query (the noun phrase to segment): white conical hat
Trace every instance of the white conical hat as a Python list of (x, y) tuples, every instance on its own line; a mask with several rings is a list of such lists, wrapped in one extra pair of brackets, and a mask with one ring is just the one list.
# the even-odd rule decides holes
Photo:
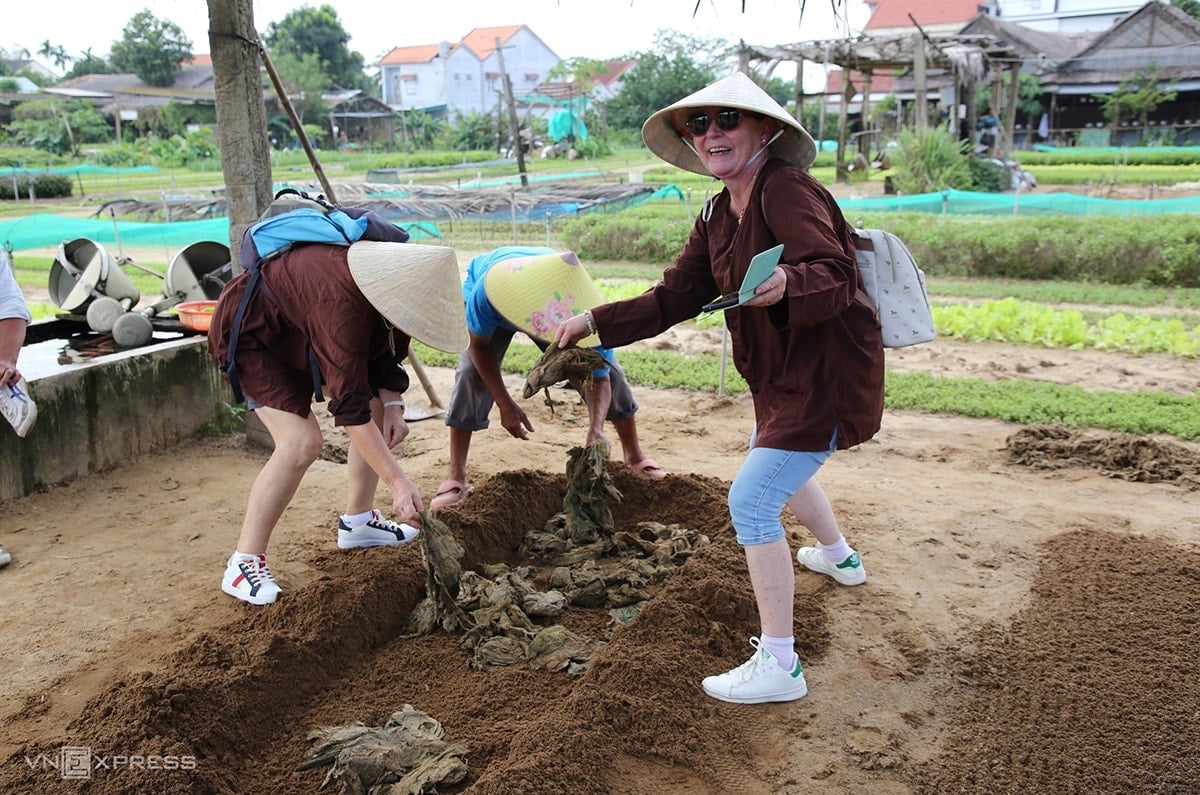
[(391, 323), (414, 339), (442, 351), (460, 353), (469, 346), (460, 275), (454, 250), (448, 247), (377, 241), (358, 241), (350, 246), (348, 254), (349, 270), (359, 288), (371, 304)]
[(815, 159), (816, 149), (813, 139), (800, 123), (761, 88), (742, 72), (735, 72), (651, 115), (643, 125), (642, 136), (647, 147), (663, 160), (686, 170), (706, 176), (712, 176), (680, 132), (686, 115), (678, 111), (707, 107), (734, 108), (760, 114), (781, 121), (783, 133), (769, 145), (769, 153), (803, 169), (807, 169)]

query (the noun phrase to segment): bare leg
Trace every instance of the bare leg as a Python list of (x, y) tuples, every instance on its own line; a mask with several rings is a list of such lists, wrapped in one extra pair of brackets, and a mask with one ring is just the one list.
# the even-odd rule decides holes
[(609, 378), (599, 378), (594, 380), (591, 390), (585, 396), (585, 401), (589, 414), (589, 425), (586, 440), (587, 444), (599, 441), (607, 441), (603, 432), (604, 421), (610, 406), (612, 394), (611, 382)]
[(793, 611), (795, 587), (795, 576), (790, 548), (786, 538), (769, 543), (745, 546), (747, 564), (759, 614), (762, 635), (781, 638), (793, 637)]
[(796, 517), (822, 544), (833, 545), (843, 537), (828, 497), (815, 478), (810, 478), (785, 502)]
[(623, 460), (628, 467), (639, 463), (647, 457), (641, 449), (634, 416), (624, 420), (613, 421), (613, 426), (616, 431), (623, 449)]
[(311, 414), (306, 418), (276, 409), (261, 407), (255, 411), (273, 439), (274, 450), (252, 485), (237, 548), (240, 552), (252, 554), (265, 554), (273, 530), (296, 491), (306, 471), (319, 455), (322, 447), (322, 435), (316, 416)]
[(450, 458), (447, 479), (467, 483), (467, 462), (473, 431), (450, 427)]
[[(345, 513), (351, 516), (369, 511), (373, 508), (379, 478), (374, 469), (367, 463), (358, 450), (356, 445), (351, 442), (348, 447), (347, 454), (348, 478), (348, 493)], [(377, 398), (371, 400), (372, 421), (382, 430), (382, 408)]]

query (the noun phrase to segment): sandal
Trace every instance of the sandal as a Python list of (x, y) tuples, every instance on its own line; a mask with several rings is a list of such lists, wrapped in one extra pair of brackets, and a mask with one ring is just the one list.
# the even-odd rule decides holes
[(648, 457), (636, 464), (629, 467), (636, 474), (642, 477), (653, 480), (660, 480), (665, 478), (669, 473), (663, 468), (653, 459)]
[(430, 509), (434, 511), (445, 508), (460, 505), (474, 491), (473, 487), (461, 481), (448, 479), (439, 486), (436, 494), (430, 504)]

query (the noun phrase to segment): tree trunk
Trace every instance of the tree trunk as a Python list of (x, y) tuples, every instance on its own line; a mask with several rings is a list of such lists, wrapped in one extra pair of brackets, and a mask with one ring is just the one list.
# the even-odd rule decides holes
[(240, 271), (238, 256), (243, 232), (272, 201), (272, 182), (269, 145), (257, 42), (258, 34), (254, 25), (252, 0), (208, 0), (209, 18), (209, 43), (212, 56), (217, 124), (217, 139), (221, 152), (227, 210), (230, 223), (230, 245), (235, 273)]

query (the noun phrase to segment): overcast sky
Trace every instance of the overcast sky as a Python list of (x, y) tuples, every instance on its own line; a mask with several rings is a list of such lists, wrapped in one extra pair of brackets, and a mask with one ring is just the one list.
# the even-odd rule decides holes
[[(524, 24), (560, 57), (608, 58), (651, 48), (656, 30), (670, 28), (695, 36), (719, 37), (735, 43), (740, 39), (755, 45), (774, 45), (846, 36), (847, 26), (832, 13), (831, 0), (807, 0), (801, 25), (800, 0), (745, 0), (746, 12), (742, 12), (743, 0), (702, 0), (694, 16), (697, 0), (453, 0), (372, 2), (359, 0), (254, 0), (255, 25), (261, 34), (296, 8), (332, 5), (350, 38), (349, 49), (361, 53), (369, 66), (393, 47), (458, 41), (474, 28)], [(89, 49), (94, 55), (107, 56), (131, 17), (147, 8), (156, 18), (175, 22), (192, 41), (194, 53), (209, 53), (206, 0), (52, 0), (42, 3), (8, 1), (0, 34), (0, 45), (11, 53), (25, 48), (34, 56), (45, 40), (75, 56)], [(869, 14), (861, 0), (844, 0), (852, 33), (859, 32)]]

